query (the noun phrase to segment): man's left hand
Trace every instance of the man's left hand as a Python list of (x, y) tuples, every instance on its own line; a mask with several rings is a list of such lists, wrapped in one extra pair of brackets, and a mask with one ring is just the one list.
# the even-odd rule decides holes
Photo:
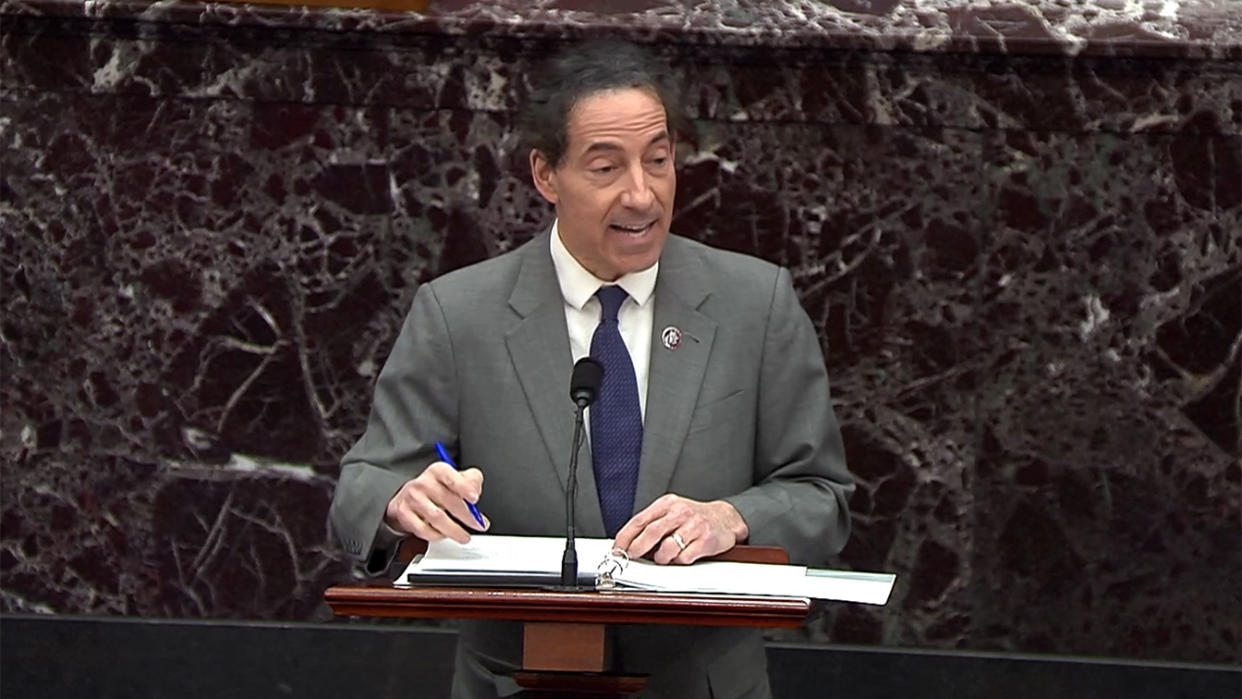
[(666, 494), (636, 515), (616, 534), (614, 546), (626, 551), (631, 558), (639, 558), (653, 551), (653, 559), (658, 564), (689, 564), (699, 559), (723, 553), (748, 537), (749, 531), (745, 521), (732, 505), (725, 501), (700, 502), (672, 494)]

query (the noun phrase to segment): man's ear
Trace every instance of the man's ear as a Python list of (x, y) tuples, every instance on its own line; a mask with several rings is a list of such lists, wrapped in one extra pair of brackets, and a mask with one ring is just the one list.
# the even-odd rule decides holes
[(558, 195), (556, 184), (555, 168), (542, 152), (536, 149), (531, 149), (529, 156), (531, 174), (534, 185), (541, 195), (551, 204), (558, 204)]

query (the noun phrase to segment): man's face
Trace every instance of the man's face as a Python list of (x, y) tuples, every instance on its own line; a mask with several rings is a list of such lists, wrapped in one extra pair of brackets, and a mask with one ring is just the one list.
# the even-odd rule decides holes
[(590, 272), (607, 282), (629, 273), (646, 269), (656, 262), (667, 238), (673, 209), (676, 182), (673, 164), (673, 142), (668, 132), (664, 107), (650, 92), (634, 88), (599, 92), (580, 100), (568, 116), (566, 153), (559, 166), (551, 163), (537, 150), (530, 157), (533, 180), (540, 193), (556, 207), (559, 233), (568, 251)]

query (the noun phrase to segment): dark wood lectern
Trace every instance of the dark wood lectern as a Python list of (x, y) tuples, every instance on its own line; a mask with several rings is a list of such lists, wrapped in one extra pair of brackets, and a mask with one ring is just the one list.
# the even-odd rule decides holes
[[(615, 590), (574, 592), (528, 589), (494, 589), (459, 587), (403, 587), (389, 583), (358, 586), (336, 586), (325, 591), (325, 599), (337, 616), (428, 618), (481, 618), (524, 622), (523, 669), (514, 676), (520, 686), (541, 693), (588, 693), (598, 697), (621, 696), (641, 690), (646, 679), (640, 676), (609, 674), (606, 624), (669, 624), (707, 626), (797, 627), (809, 613), (810, 603), (802, 598), (729, 596), (710, 594), (681, 594)], [(788, 563), (787, 555), (778, 548), (741, 546), (713, 560)]]

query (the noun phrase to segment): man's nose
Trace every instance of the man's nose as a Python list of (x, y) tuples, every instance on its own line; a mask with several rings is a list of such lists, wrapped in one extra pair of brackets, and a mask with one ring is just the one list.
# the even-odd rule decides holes
[(646, 209), (654, 202), (654, 196), (649, 175), (645, 171), (641, 163), (629, 167), (626, 180), (626, 187), (623, 193), (622, 203), (628, 207), (639, 209)]

